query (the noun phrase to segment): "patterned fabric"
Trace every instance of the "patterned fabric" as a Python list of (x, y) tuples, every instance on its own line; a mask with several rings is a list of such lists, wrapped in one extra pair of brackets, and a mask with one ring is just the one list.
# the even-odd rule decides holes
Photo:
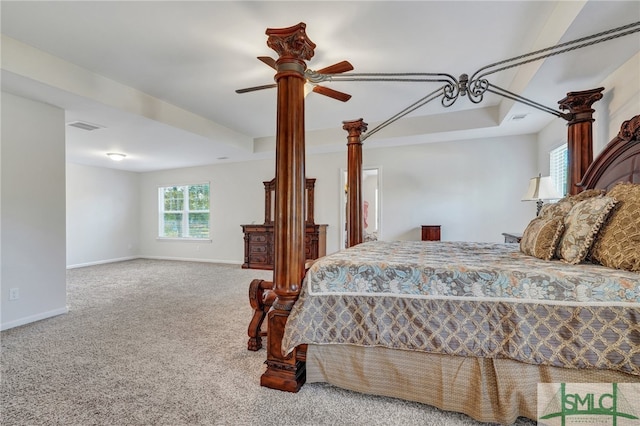
[(565, 231), (562, 237), (559, 245), (560, 257), (565, 261), (572, 264), (576, 264), (581, 262), (585, 259), (598, 232), (602, 226), (609, 213), (616, 203), (615, 199), (611, 197), (594, 197), (579, 202), (574, 205), (564, 220), (565, 226)]
[[(568, 195), (554, 203), (544, 205), (540, 211), (538, 217), (545, 218), (560, 218), (564, 219), (568, 214), (574, 205), (579, 202), (590, 198), (602, 196), (605, 192), (603, 189), (587, 189), (575, 195)], [(560, 252), (560, 244), (558, 244), (556, 248), (556, 252), (554, 256), (551, 256), (559, 259), (562, 258)]]
[(373, 242), (358, 245), (318, 260), (308, 271), (300, 296), (289, 315), (282, 344), (284, 353), (303, 343), (377, 346), (463, 356), (516, 359), (524, 362), (571, 368), (604, 368), (640, 375), (640, 274), (588, 264), (572, 265), (557, 261), (544, 261), (521, 253), (516, 246), (507, 244), (432, 242)]
[(587, 199), (604, 195), (605, 191), (601, 189), (588, 189), (574, 195), (568, 195), (554, 203), (544, 205), (539, 213), (539, 217), (565, 217), (576, 203)]
[(598, 197), (604, 195), (606, 191), (602, 189), (587, 189), (577, 194), (568, 196), (572, 203), (575, 204), (581, 201), (585, 200), (589, 198)]
[(592, 255), (593, 260), (609, 267), (634, 271), (640, 271), (640, 184), (621, 183), (615, 186), (607, 194), (618, 201), (609, 218), (602, 228), (593, 246)]
[(544, 204), (539, 213), (537, 217), (544, 218), (552, 218), (557, 217), (564, 218), (572, 208), (574, 204), (569, 197), (566, 197), (554, 203)]
[(556, 249), (564, 230), (564, 220), (559, 217), (555, 217), (547, 218), (537, 217), (530, 222), (523, 234), (520, 244), (520, 250), (525, 254), (545, 260), (549, 260), (554, 256)]

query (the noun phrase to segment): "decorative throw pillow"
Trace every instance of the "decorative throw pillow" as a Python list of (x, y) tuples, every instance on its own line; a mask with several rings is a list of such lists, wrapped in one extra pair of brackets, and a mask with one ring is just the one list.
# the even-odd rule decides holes
[(582, 201), (586, 199), (600, 196), (604, 195), (606, 191), (602, 189), (587, 189), (577, 194), (569, 196), (569, 197), (574, 204), (578, 202)]
[(561, 199), (554, 203), (550, 203), (544, 204), (539, 213), (537, 217), (548, 218), (546, 219), (557, 217), (564, 218), (569, 212), (573, 205), (570, 198), (568, 196)]
[(605, 191), (601, 189), (588, 189), (590, 190), (585, 190), (575, 195), (568, 195), (554, 203), (545, 204), (540, 211), (539, 216), (544, 217), (565, 217), (573, 206), (577, 203), (586, 199), (604, 195)]
[(640, 271), (640, 184), (621, 183), (611, 188), (607, 195), (616, 199), (617, 203), (593, 244), (591, 259), (596, 262), (608, 267), (633, 271)]
[(525, 254), (545, 260), (550, 260), (553, 256), (559, 241), (563, 234), (564, 228), (564, 222), (562, 217), (553, 217), (549, 218), (537, 217), (530, 222), (523, 234), (520, 244), (520, 250)]
[(586, 257), (597, 234), (607, 217), (607, 216), (616, 203), (615, 199), (608, 196), (596, 197), (586, 199), (575, 204), (564, 219), (565, 231), (561, 239), (559, 246), (559, 250), (560, 258), (569, 263), (574, 264), (582, 262)]

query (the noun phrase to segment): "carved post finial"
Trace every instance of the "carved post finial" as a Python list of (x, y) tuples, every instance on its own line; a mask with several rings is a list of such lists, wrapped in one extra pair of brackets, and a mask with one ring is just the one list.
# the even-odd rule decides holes
[[(302, 22), (294, 26), (278, 29), (271, 28), (266, 30), (266, 35), (268, 35), (267, 45), (278, 53), (279, 57), (277, 63), (279, 72), (286, 71), (291, 71), (304, 73), (306, 66), (305, 61), (310, 60), (313, 56), (316, 45), (306, 36), (306, 24)], [(297, 63), (302, 66), (302, 71), (294, 68), (289, 65), (283, 65), (287, 63)]]
[(599, 100), (603, 97), (602, 92), (605, 88), (599, 88), (577, 92), (569, 92), (566, 97), (558, 102), (562, 110), (569, 110), (570, 114), (570, 118), (568, 121), (568, 135), (567, 139), (569, 156), (569, 169), (567, 179), (567, 190), (568, 194), (573, 195), (577, 194), (581, 189), (578, 185), (587, 169), (593, 160), (593, 139), (592, 124), (594, 120), (593, 113), (592, 104)]
[[(351, 138), (357, 139), (357, 143), (361, 143), (360, 138), (361, 134), (365, 132), (368, 128), (368, 124), (363, 121), (363, 118), (356, 119), (358, 120), (343, 121), (343, 129), (348, 132), (349, 142), (352, 142)], [(355, 139), (353, 142), (356, 142)]]
[(568, 110), (572, 116), (569, 120), (569, 124), (587, 121), (591, 122), (595, 121), (592, 116), (594, 110), (591, 108), (592, 104), (599, 100), (603, 97), (602, 92), (605, 88), (599, 88), (583, 91), (567, 93), (567, 96), (558, 102), (561, 110)]

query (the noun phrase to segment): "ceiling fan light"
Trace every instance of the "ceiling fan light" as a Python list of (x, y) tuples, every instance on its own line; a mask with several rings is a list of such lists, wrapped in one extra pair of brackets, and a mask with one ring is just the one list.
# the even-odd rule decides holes
[(313, 92), (314, 87), (313, 86), (313, 85), (307, 82), (307, 83), (304, 84), (304, 89), (303, 87), (304, 93), (304, 97), (306, 98), (309, 94), (309, 93)]
[(125, 154), (119, 153), (115, 153), (111, 152), (106, 154), (111, 160), (116, 161), (122, 161), (126, 156)]

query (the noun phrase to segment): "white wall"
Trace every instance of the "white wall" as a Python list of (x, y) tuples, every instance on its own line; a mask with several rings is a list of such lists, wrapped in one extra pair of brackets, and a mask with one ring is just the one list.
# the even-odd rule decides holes
[(594, 116), (596, 120), (594, 124), (594, 156), (598, 154), (611, 139), (616, 136), (623, 122), (640, 113), (640, 53), (638, 53), (617, 70), (610, 75), (598, 86), (605, 88), (603, 99), (596, 103)]
[(534, 135), (526, 135), (486, 139), (480, 139), (367, 150), (365, 140), (364, 164), (378, 165), (382, 166), (382, 215), (381, 238), (385, 240), (420, 240), (420, 225), (441, 225), (441, 239), (447, 241), (469, 241), (504, 242), (503, 232), (521, 232), (535, 215), (535, 204), (520, 201), (530, 178), (536, 170), (536, 141)]
[[(520, 202), (530, 178), (537, 170), (536, 157), (537, 147), (534, 135), (520, 136), (372, 149), (364, 149), (364, 165), (381, 167), (382, 239), (419, 240), (421, 224), (441, 224), (443, 240), (489, 241), (505, 241), (501, 232), (521, 232), (535, 214), (535, 203)], [(273, 178), (275, 167), (274, 159), (250, 162), (189, 168), (141, 174), (141, 210), (140, 255), (147, 257), (186, 259), (242, 263), (244, 252), (241, 224), (264, 223), (264, 191), (262, 182)], [(168, 241), (157, 241), (157, 186), (211, 181), (211, 243)], [(327, 253), (338, 250), (340, 238), (340, 170), (346, 166), (346, 153), (331, 153), (307, 156), (306, 176), (316, 178), (314, 215), (316, 223), (328, 224)]]
[[(262, 182), (274, 178), (275, 163), (271, 160), (260, 161), (217, 165), (144, 173), (140, 174), (140, 254), (145, 257), (230, 262), (241, 264), (244, 256), (241, 224), (264, 223), (264, 187)], [(202, 183), (209, 182), (211, 196), (210, 243), (201, 242), (168, 240), (158, 240), (158, 187), (180, 184)]]
[(128, 259), (139, 256), (139, 226), (140, 222), (139, 177), (137, 173), (79, 165), (69, 163), (66, 167), (67, 177), (66, 181), (67, 201), (67, 267), (87, 266), (87, 265)]
[[(594, 157), (598, 155), (606, 145), (618, 132), (622, 123), (635, 115), (640, 114), (640, 53), (638, 53), (601, 83), (592, 87), (576, 88), (575, 91), (586, 90), (604, 86), (603, 98), (593, 104), (595, 122), (593, 124), (593, 132), (594, 144), (593, 151)], [(539, 145), (538, 156), (540, 171), (544, 176), (549, 174), (549, 152), (554, 148), (567, 142), (567, 133), (566, 120), (556, 119), (538, 134), (538, 141)]]
[[(66, 312), (65, 223), (65, 143), (64, 110), (3, 92), (1, 96), (1, 150), (1, 241), (1, 328), (5, 329)], [(9, 293), (12, 288), (18, 289), (20, 299), (9, 301)]]

